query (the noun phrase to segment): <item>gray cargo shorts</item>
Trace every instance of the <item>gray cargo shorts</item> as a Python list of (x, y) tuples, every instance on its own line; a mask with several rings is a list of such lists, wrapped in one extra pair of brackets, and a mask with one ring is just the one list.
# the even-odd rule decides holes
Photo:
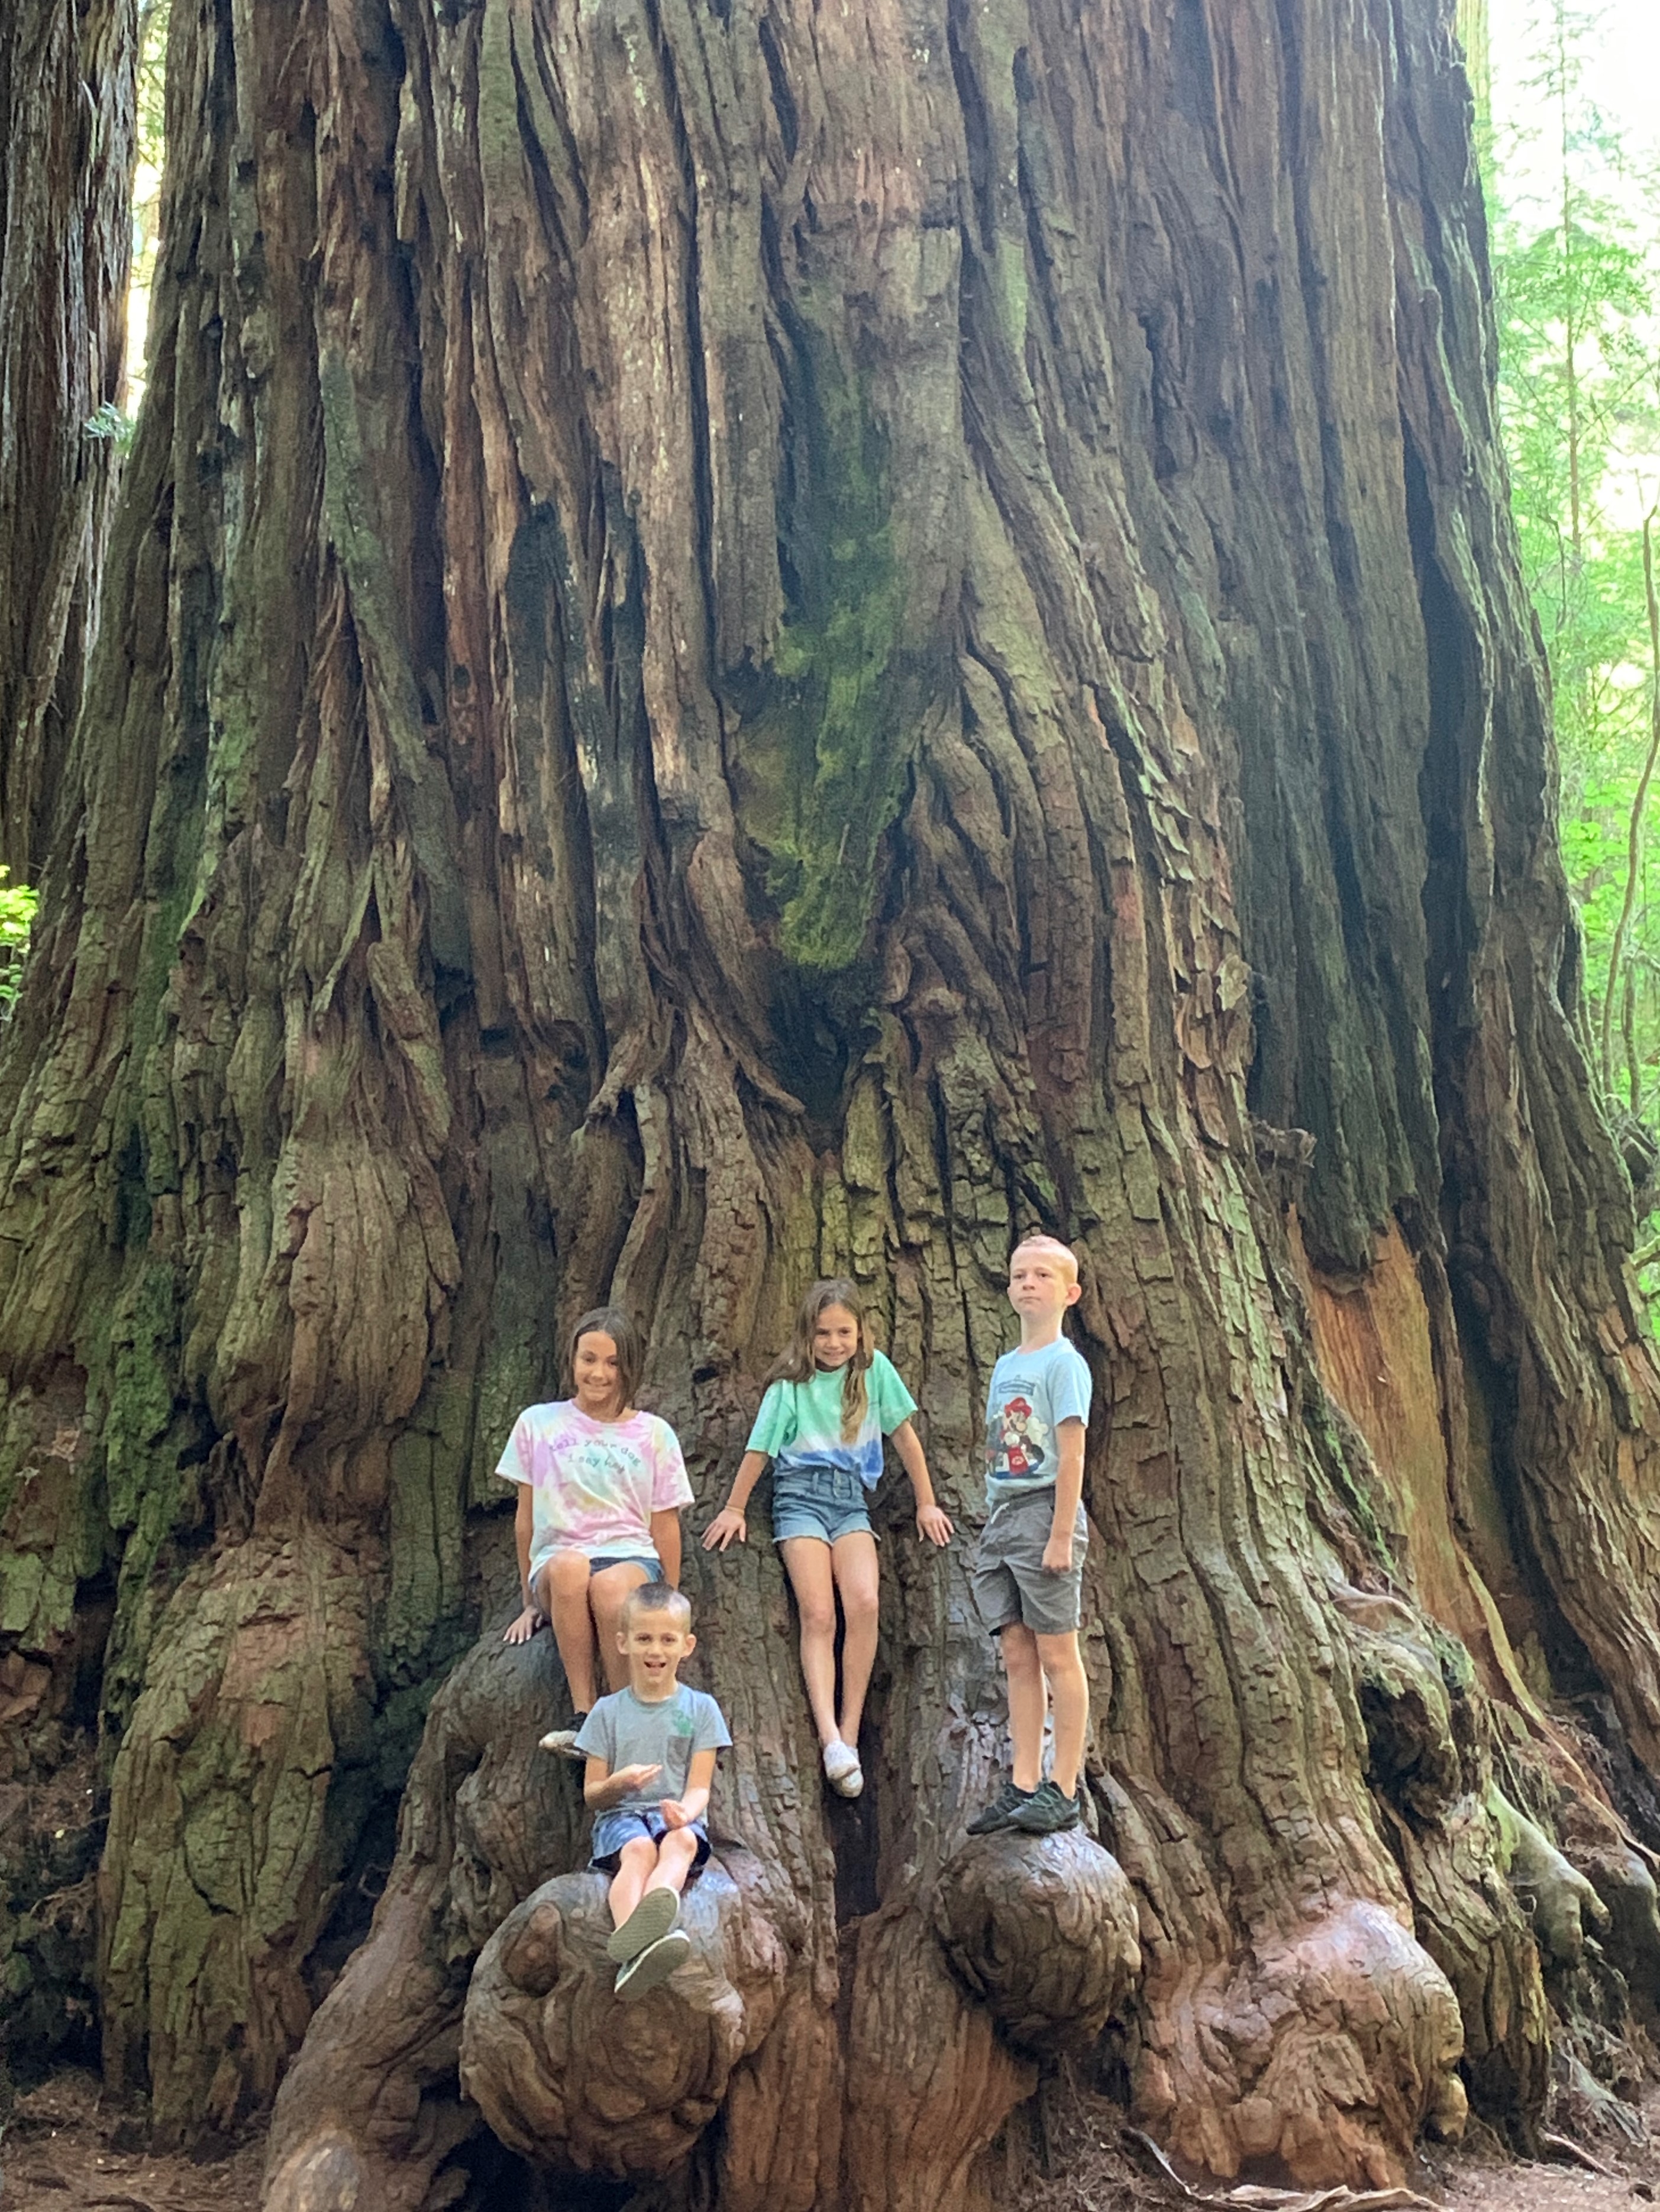
[(1081, 1577), (1088, 1530), (1087, 1516), (1080, 1503), (1074, 1522), (1071, 1571), (1061, 1575), (1044, 1569), (1042, 1558), (1053, 1525), (1055, 1491), (1049, 1487), (1015, 1496), (995, 1509), (981, 1534), (971, 1577), (972, 1595), (983, 1625), (993, 1634), (1019, 1622), (1038, 1635), (1058, 1635), (1078, 1630), (1081, 1622)]

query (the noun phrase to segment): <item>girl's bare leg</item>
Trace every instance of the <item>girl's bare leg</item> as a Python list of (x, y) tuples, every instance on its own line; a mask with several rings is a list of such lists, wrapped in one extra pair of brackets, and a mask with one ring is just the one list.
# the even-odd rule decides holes
[(781, 1546), (785, 1566), (796, 1596), (800, 1618), (800, 1661), (811, 1711), (822, 1747), (836, 1739), (838, 1733), (835, 1701), (836, 1605), (830, 1546), (820, 1538), (805, 1536), (785, 1539)]
[(832, 1571), (843, 1618), (840, 1735), (848, 1746), (857, 1747), (865, 1700), (874, 1665), (878, 1638), (879, 1577), (875, 1536), (867, 1531), (854, 1531), (840, 1537), (831, 1548)]
[(535, 1580), (538, 1601), (549, 1617), (575, 1711), (584, 1714), (593, 1709), (596, 1693), (593, 1622), (589, 1609), (590, 1571), (587, 1556), (576, 1551), (556, 1552)]
[(609, 1690), (623, 1688), (628, 1680), (627, 1662), (617, 1647), (622, 1607), (629, 1591), (650, 1579), (645, 1570), (636, 1563), (626, 1562), (593, 1571), (586, 1589)]

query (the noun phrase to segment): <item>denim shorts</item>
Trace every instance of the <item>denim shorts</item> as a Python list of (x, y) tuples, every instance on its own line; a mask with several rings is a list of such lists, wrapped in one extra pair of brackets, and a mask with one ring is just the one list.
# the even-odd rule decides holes
[[(627, 1844), (640, 1838), (657, 1844), (668, 1831), (667, 1824), (655, 1809), (641, 1810), (618, 1808), (597, 1813), (593, 1820), (590, 1865), (599, 1871), (615, 1874), (619, 1869), (621, 1850)], [(700, 1869), (709, 1855), (709, 1842), (704, 1821), (701, 1819), (688, 1824), (697, 1838), (697, 1850), (691, 1872)]]
[(1071, 1571), (1061, 1575), (1043, 1568), (1043, 1559), (1053, 1524), (1055, 1493), (1052, 1486), (1010, 1498), (994, 1510), (982, 1533), (971, 1574), (971, 1594), (983, 1626), (994, 1635), (1018, 1622), (1039, 1635), (1067, 1633), (1080, 1626), (1082, 1567), (1087, 1541), (1088, 1521), (1081, 1502), (1074, 1520)]
[(774, 1476), (772, 1519), (775, 1543), (798, 1537), (810, 1537), (833, 1544), (842, 1536), (857, 1532), (873, 1533), (868, 1511), (868, 1494), (858, 1473), (829, 1467), (794, 1468)]
[[(591, 1575), (620, 1565), (635, 1565), (643, 1570), (650, 1581), (660, 1580), (662, 1575), (661, 1563), (655, 1556), (642, 1553), (638, 1555), (590, 1555), (587, 1562)], [(556, 1553), (550, 1551), (535, 1560), (531, 1570), (530, 1579), (532, 1584), (551, 1561)]]

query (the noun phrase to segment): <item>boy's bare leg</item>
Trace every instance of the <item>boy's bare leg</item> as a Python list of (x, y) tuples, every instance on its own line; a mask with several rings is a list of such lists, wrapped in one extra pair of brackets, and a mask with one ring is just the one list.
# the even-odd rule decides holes
[(848, 1746), (857, 1746), (864, 1704), (874, 1664), (878, 1641), (879, 1573), (875, 1537), (866, 1531), (854, 1531), (838, 1539), (831, 1547), (832, 1572), (842, 1613), (842, 1684), (839, 1735)]
[(657, 1841), (655, 1866), (644, 1882), (642, 1893), (665, 1888), (681, 1893), (697, 1853), (698, 1838), (690, 1829), (669, 1830)]
[(1043, 1675), (1046, 1677), (1053, 1705), (1054, 1736), (1052, 1780), (1065, 1796), (1075, 1796), (1087, 1729), (1089, 1703), (1088, 1683), (1081, 1656), (1077, 1631), (1055, 1635), (1038, 1635), (1033, 1638)]
[(648, 1838), (641, 1836), (627, 1843), (620, 1849), (618, 1870), (611, 1878), (607, 1896), (614, 1925), (621, 1927), (638, 1904), (657, 1865), (657, 1850)]
[(800, 1662), (811, 1711), (821, 1746), (829, 1745), (839, 1734), (835, 1703), (836, 1604), (830, 1546), (818, 1537), (804, 1536), (786, 1539), (781, 1545), (785, 1567), (796, 1595), (800, 1625)]
[(1036, 1790), (1041, 1780), (1043, 1729), (1047, 1702), (1043, 1666), (1039, 1658), (1039, 1643), (1064, 1643), (1064, 1638), (1039, 1638), (1022, 1623), (1013, 1623), (1000, 1632), (1008, 1688), (1009, 1717), (1013, 1750), (1012, 1778), (1016, 1789), (1030, 1793)]
[(628, 1662), (617, 1646), (622, 1607), (629, 1591), (650, 1579), (645, 1570), (636, 1563), (627, 1562), (594, 1571), (586, 1585), (586, 1599), (591, 1611), (609, 1691), (619, 1691), (628, 1682)]
[(550, 1619), (575, 1711), (588, 1712), (595, 1702), (594, 1632), (588, 1603), (589, 1566), (585, 1554), (573, 1551), (556, 1552), (537, 1580), (538, 1601)]

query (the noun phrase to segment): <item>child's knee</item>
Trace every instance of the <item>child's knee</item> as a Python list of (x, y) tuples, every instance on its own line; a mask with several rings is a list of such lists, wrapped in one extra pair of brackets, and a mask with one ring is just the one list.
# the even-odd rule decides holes
[(1077, 1632), (1073, 1632), (1060, 1635), (1039, 1636), (1034, 1638), (1036, 1659), (1049, 1679), (1068, 1679), (1083, 1676), (1083, 1665)]
[(1006, 1671), (1012, 1677), (1022, 1678), (1033, 1676), (1043, 1671), (1039, 1653), (1039, 1639), (1023, 1624), (1014, 1624), (1001, 1631), (1000, 1642)]
[(563, 1595), (586, 1594), (590, 1577), (589, 1564), (585, 1555), (576, 1551), (559, 1551), (553, 1553), (542, 1572), (551, 1588)]
[(623, 1844), (618, 1851), (619, 1867), (648, 1874), (657, 1863), (658, 1847), (648, 1837), (635, 1837)]
[(803, 1634), (818, 1637), (834, 1636), (836, 1624), (836, 1607), (833, 1594), (826, 1596), (817, 1594), (805, 1597), (798, 1591), (797, 1597), (800, 1625)]
[(866, 1626), (876, 1622), (879, 1612), (879, 1593), (876, 1585), (859, 1580), (842, 1585), (841, 1598), (844, 1624), (850, 1627)]

